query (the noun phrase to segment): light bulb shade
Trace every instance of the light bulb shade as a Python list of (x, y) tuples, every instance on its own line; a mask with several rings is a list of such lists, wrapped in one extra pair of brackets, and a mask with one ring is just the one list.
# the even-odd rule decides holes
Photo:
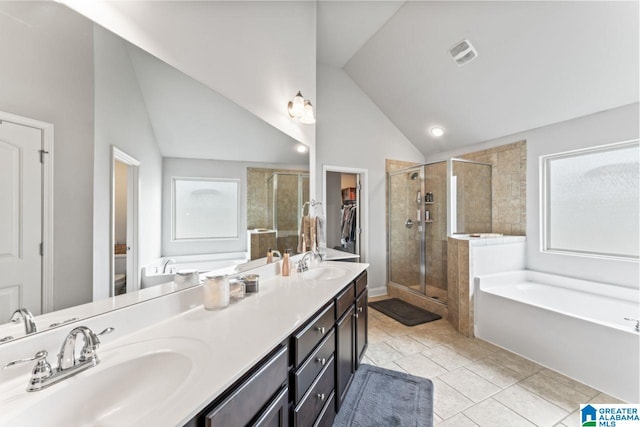
[(288, 103), (288, 112), (291, 118), (300, 118), (304, 114), (305, 106), (305, 101), (300, 91), (299, 91), (293, 99), (293, 100)]
[(304, 106), (304, 111), (302, 115), (299, 119), (301, 123), (308, 124), (314, 124), (316, 121), (314, 117), (313, 108), (313, 107), (310, 101), (306, 100), (305, 99)]
[(307, 147), (303, 144), (298, 144), (296, 147), (297, 152), (302, 153), (306, 153), (307, 151)]

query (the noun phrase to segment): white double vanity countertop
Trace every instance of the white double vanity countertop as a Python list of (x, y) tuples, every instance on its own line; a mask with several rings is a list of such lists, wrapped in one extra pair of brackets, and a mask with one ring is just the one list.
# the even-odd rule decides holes
[(25, 391), (35, 361), (0, 371), (0, 425), (95, 426), (153, 425), (160, 426), (182, 426), (288, 337), (342, 289), (367, 268), (369, 264), (326, 261), (304, 273), (293, 273), (291, 277), (274, 276), (274, 267), (266, 266), (259, 285), (259, 291), (219, 311), (206, 311), (201, 304), (203, 290), (198, 286), (70, 324), (0, 346), (0, 364), (4, 365), (14, 359), (31, 357), (41, 349), (49, 350), (49, 361), (55, 369), (56, 355), (65, 337), (73, 327), (85, 324), (97, 333), (111, 325), (116, 331), (101, 338), (102, 343), (97, 352), (101, 362), (96, 366), (42, 390), (29, 393)]

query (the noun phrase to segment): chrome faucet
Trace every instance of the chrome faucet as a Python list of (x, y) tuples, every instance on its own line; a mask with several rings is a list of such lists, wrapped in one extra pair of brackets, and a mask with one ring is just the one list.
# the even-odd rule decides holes
[(168, 264), (177, 262), (173, 259), (169, 259), (164, 263), (162, 273), (164, 274), (166, 273), (166, 269), (168, 265)]
[[(75, 328), (68, 334), (63, 343), (58, 356), (58, 370), (62, 371), (73, 368), (74, 366), (89, 363), (95, 366), (99, 361), (96, 351), (100, 343), (98, 335), (111, 332), (114, 328), (109, 328), (97, 335), (89, 328), (84, 326), (80, 326)], [(75, 352), (77, 336), (83, 335), (84, 343), (79, 360), (75, 359)]]
[[(96, 335), (90, 328), (84, 326), (80, 326), (75, 328), (68, 334), (63, 343), (58, 358), (58, 366), (53, 370), (47, 359), (48, 353), (44, 350), (37, 352), (33, 357), (24, 359), (15, 360), (6, 364), (3, 369), (19, 364), (30, 361), (37, 361), (36, 365), (33, 369), (31, 378), (27, 387), (27, 392), (37, 391), (48, 387), (98, 364), (99, 360), (96, 351), (100, 343), (99, 336), (110, 333), (115, 329), (110, 327)], [(76, 361), (75, 354), (76, 340), (78, 335), (82, 335), (84, 339), (84, 344), (79, 358)]]
[(311, 261), (313, 259), (319, 258), (322, 262), (322, 256), (319, 252), (315, 251), (307, 251), (298, 262), (297, 267), (297, 272), (304, 272), (309, 270)]
[(10, 319), (10, 322), (15, 323), (19, 323), (21, 320), (24, 324), (26, 336), (27, 335), (37, 332), (37, 330), (33, 315), (27, 308), (20, 308), (15, 310)]
[(304, 254), (297, 264), (297, 272), (304, 272), (308, 270), (309, 269), (310, 259), (312, 255), (312, 251), (309, 251), (305, 253)]

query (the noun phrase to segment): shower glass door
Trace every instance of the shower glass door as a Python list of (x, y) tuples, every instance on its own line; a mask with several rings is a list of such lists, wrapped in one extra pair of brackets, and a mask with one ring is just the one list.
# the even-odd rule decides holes
[(424, 247), (423, 243), (424, 227), (423, 172), (422, 166), (389, 174), (389, 262), (389, 280), (421, 293), (425, 292), (424, 273)]

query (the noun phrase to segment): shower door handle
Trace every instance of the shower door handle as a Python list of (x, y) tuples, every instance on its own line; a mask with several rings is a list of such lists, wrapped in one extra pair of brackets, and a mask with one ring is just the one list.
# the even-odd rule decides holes
[(411, 219), (407, 219), (404, 224), (407, 229), (411, 229), (413, 226), (413, 221)]

